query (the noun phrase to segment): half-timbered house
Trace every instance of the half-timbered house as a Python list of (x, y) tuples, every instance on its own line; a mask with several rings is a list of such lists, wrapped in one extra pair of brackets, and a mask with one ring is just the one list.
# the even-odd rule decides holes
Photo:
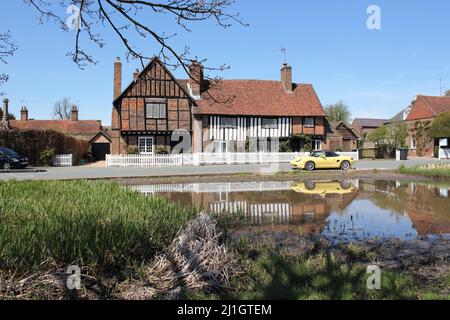
[(287, 139), (293, 135), (303, 135), (311, 137), (314, 150), (326, 147), (325, 112), (311, 84), (297, 84), (292, 82), (292, 68), (286, 64), (281, 68), (281, 81), (253, 80), (224, 80), (216, 81), (203, 79), (203, 66), (197, 62), (193, 62), (189, 69), (190, 75), (188, 80), (176, 79), (160, 60), (155, 58), (140, 72), (135, 72), (132, 82), (123, 91), (121, 87), (122, 77), (122, 69), (120, 60), (115, 61), (114, 74), (114, 98), (112, 120), (112, 154), (123, 154), (132, 148), (143, 154), (162, 150), (170, 153), (180, 139), (172, 139), (173, 132), (183, 132), (190, 135), (189, 145), (192, 152), (227, 152), (237, 143), (245, 144), (251, 139)]

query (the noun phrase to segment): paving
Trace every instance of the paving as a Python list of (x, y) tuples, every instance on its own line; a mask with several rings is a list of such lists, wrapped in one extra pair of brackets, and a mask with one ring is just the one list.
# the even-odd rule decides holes
[[(61, 168), (34, 168), (25, 170), (5, 172), (0, 170), (0, 180), (58, 180), (91, 179), (128, 178), (183, 176), (216, 175), (247, 174), (269, 174), (277, 172), (284, 172), (292, 170), (288, 163), (277, 166), (245, 165), (228, 165), (180, 167), (127, 168), (108, 168), (104, 166), (96, 165), (81, 166)], [(387, 160), (363, 160), (358, 162), (355, 166), (355, 170), (392, 170), (397, 169), (402, 164), (409, 167), (426, 164), (433, 164), (445, 162), (450, 164), (450, 161), (440, 161), (436, 159), (418, 159), (414, 160), (401, 161)]]

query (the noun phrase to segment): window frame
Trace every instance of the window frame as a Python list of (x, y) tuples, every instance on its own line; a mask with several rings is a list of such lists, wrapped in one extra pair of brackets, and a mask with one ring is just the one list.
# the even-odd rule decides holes
[[(261, 123), (261, 128), (264, 129), (270, 130), (274, 130), (278, 129), (278, 119), (276, 118), (262, 118)], [(268, 123), (271, 122), (273, 123)]]
[(415, 137), (412, 137), (411, 140), (411, 147), (410, 145), (411, 150), (416, 150), (417, 148), (417, 141)]
[[(223, 117), (220, 120), (220, 124), (221, 128), (234, 129), (238, 128), (237, 127), (237, 118)], [(224, 123), (224, 121), (231, 121), (234, 123), (232, 124), (228, 123)]]
[[(322, 148), (322, 140), (316, 139), (312, 139), (311, 142), (313, 151), (323, 151)], [(319, 148), (315, 148), (317, 143)], [(325, 155), (325, 152), (324, 153)]]
[[(166, 99), (145, 99), (145, 119), (163, 120), (168, 118), (168, 104)], [(158, 113), (156, 116), (155, 110), (155, 106), (158, 105)], [(151, 109), (149, 108), (152, 107)]]
[[(144, 155), (152, 155), (154, 154), (155, 146), (155, 137), (153, 136), (141, 136), (139, 137), (138, 138), (138, 142), (137, 146), (139, 154)], [(146, 141), (150, 140), (152, 141), (151, 146), (151, 152), (148, 152), (148, 147)], [(145, 140), (144, 145), (145, 143), (145, 151), (142, 152), (141, 149), (141, 140)]]
[[(314, 128), (315, 126), (315, 121), (316, 121), (314, 117), (304, 117), (304, 127), (307, 128)], [(312, 120), (312, 124), (307, 124), (307, 120)]]

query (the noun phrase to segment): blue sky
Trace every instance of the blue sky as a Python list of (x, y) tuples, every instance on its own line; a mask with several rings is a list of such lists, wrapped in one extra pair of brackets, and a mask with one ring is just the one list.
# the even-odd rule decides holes
[[(175, 25), (172, 18), (151, 16), (148, 23), (169, 34), (177, 32), (178, 36), (172, 39), (172, 44), (179, 49), (190, 46), (193, 55), (207, 58), (210, 65), (228, 64), (232, 69), (215, 75), (228, 79), (279, 79), (281, 65), (284, 61), (280, 48), (287, 47), (287, 60), (293, 68), (295, 82), (312, 83), (324, 105), (342, 100), (350, 106), (353, 117), (391, 117), (407, 105), (418, 94), (439, 95), (439, 78), (445, 78), (442, 84), (450, 90), (450, 40), (448, 42), (450, 2), (446, 0), (421, 1), (393, 0), (293, 0), (267, 1), (237, 0), (232, 10), (239, 11), (250, 27), (236, 25), (224, 30), (211, 23), (192, 24), (192, 32), (188, 33)], [(98, 119), (109, 125), (110, 121), (113, 82), (113, 60), (118, 55), (125, 61), (125, 50), (109, 29), (103, 29), (106, 45), (103, 49), (98, 49), (86, 42), (86, 46), (95, 56), (99, 63), (81, 71), (65, 54), (73, 48), (75, 32), (64, 33), (51, 23), (39, 25), (35, 11), (18, 0), (3, 0), (0, 13), (0, 31), (10, 30), (19, 49), (6, 66), (0, 65), (0, 72), (10, 73), (10, 80), (4, 88), (10, 101), (11, 111), (18, 115), (21, 104), (28, 106), (32, 118), (40, 119), (51, 118), (54, 102), (68, 96), (80, 105), (80, 119)], [(381, 9), (382, 29), (370, 31), (366, 26), (368, 5), (379, 5)], [(131, 80), (133, 70), (140, 65), (136, 60), (124, 64), (124, 86)], [(149, 56), (158, 52), (153, 43), (140, 40), (139, 45)], [(186, 77), (181, 71), (175, 71), (176, 76)]]

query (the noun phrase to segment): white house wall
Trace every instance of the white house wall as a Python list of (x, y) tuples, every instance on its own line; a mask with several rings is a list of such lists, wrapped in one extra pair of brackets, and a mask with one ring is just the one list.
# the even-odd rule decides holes
[(245, 141), (249, 138), (287, 138), (291, 136), (293, 131), (293, 124), (292, 118), (277, 118), (277, 128), (271, 129), (263, 128), (262, 123), (262, 118), (235, 118), (237, 124), (235, 128), (222, 127), (221, 122), (222, 117), (214, 116), (210, 116), (209, 122), (210, 126), (209, 125), (210, 138), (211, 140), (232, 141)]

